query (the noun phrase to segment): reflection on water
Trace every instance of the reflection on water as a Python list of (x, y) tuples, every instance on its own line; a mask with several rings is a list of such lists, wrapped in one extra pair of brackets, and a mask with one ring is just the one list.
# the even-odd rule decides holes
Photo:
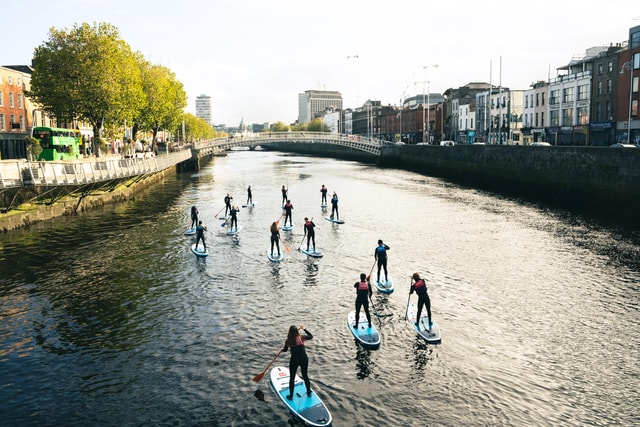
[[(337, 425), (636, 425), (640, 383), (639, 248), (637, 230), (605, 225), (568, 213), (460, 187), (433, 178), (351, 162), (260, 152), (239, 151), (215, 160), (198, 174), (171, 177), (130, 201), (75, 217), (66, 217), (0, 236), (0, 410), (4, 425), (283, 425), (291, 418), (263, 379), (257, 386), (252, 380), (281, 349), (289, 324), (305, 323), (315, 336), (308, 346), (311, 382), (331, 410)], [(374, 318), (383, 339), (380, 348), (372, 351), (357, 346), (345, 323), (355, 299), (353, 284), (360, 272), (369, 272), (378, 238), (389, 244), (389, 275), (394, 279), (395, 293), (372, 295)], [(443, 331), (442, 345), (426, 345), (404, 320), (411, 274), (417, 270), (426, 277), (434, 315)], [(288, 250), (279, 264), (268, 261), (269, 225), (282, 214), (280, 186), (288, 185), (296, 228), (281, 235)], [(243, 202), (249, 184), (257, 206), (240, 211), (241, 234), (228, 237), (215, 217), (227, 192)], [(193, 239), (184, 235), (194, 203), (210, 228), (206, 239), (212, 255), (205, 259), (195, 258), (188, 249)], [(324, 222), (319, 190), (323, 184), (340, 195), (341, 226)], [(316, 260), (296, 251), (304, 238), (301, 219), (315, 216), (317, 247), (325, 256)], [(288, 355), (283, 355), (273, 365), (288, 365)], [(262, 402), (255, 390), (264, 390)]]

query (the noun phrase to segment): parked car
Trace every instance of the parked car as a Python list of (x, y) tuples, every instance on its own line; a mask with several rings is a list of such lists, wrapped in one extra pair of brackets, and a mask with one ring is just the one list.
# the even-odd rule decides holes
[(551, 146), (551, 144), (547, 142), (534, 142), (530, 145), (533, 146)]
[(442, 146), (454, 146), (455, 144), (455, 142), (451, 140), (444, 140), (440, 142), (441, 147)]

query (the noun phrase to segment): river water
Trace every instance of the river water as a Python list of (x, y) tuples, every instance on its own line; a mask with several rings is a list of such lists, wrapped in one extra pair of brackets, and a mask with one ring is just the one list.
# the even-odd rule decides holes
[[(0, 236), (0, 424), (8, 426), (121, 425), (285, 426), (292, 419), (270, 388), (267, 375), (258, 383), (252, 381), (281, 349), (289, 325), (304, 323), (315, 337), (307, 343), (312, 385), (332, 413), (335, 426), (584, 425), (638, 425), (640, 402), (639, 232), (605, 225), (580, 216), (457, 186), (434, 178), (352, 162), (260, 151), (237, 151), (215, 159), (198, 173), (172, 176), (130, 201), (74, 217), (65, 217)], [(363, 350), (356, 345), (345, 323), (356, 296), (352, 286), (361, 272), (370, 273), (377, 239), (389, 244), (389, 269), (396, 291), (389, 296), (373, 292), (383, 344), (378, 350)], [(427, 278), (434, 316), (444, 334), (440, 345), (425, 345), (404, 321), (410, 274), (417, 271)], [(283, 233), (285, 259), (280, 265), (268, 262), (269, 225), (280, 216), (281, 185), (288, 185), (295, 226), (293, 233)], [(244, 228), (237, 237), (227, 236), (216, 217), (228, 192), (239, 206), (246, 201), (246, 186), (252, 185), (255, 208), (240, 210), (239, 223)], [(211, 256), (198, 260), (188, 249), (191, 238), (184, 236), (192, 204), (197, 206), (206, 225)], [(316, 244), (325, 257), (313, 260), (299, 253), (304, 215), (317, 223)], [(339, 194), (341, 226), (324, 221), (319, 191), (322, 184)], [(287, 366), (288, 353), (273, 364)], [(264, 402), (254, 395), (264, 392)]]

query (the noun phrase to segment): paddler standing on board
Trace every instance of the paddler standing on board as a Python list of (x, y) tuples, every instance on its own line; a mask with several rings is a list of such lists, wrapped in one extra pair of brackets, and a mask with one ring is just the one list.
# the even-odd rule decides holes
[(354, 286), (357, 291), (357, 297), (355, 303), (355, 323), (353, 326), (354, 330), (358, 328), (359, 319), (360, 311), (361, 307), (364, 307), (365, 312), (368, 323), (368, 327), (371, 328), (371, 318), (369, 310), (368, 298), (372, 297), (372, 290), (370, 282), (366, 280), (366, 274), (361, 272), (360, 277), (360, 281), (355, 283)]
[(417, 272), (412, 275), (412, 282), (410, 290), (410, 295), (415, 291), (418, 296), (417, 310), (416, 321), (416, 326), (419, 327), (420, 318), (423, 304), (426, 307), (428, 316), (428, 329), (430, 330), (432, 325), (431, 318), (431, 309), (430, 300), (429, 296), (427, 292), (427, 288), (425, 280), (419, 277), (421, 276)]
[(332, 206), (332, 210), (331, 214), (330, 219), (334, 220), (334, 213), (335, 215), (335, 220), (339, 219), (338, 206), (338, 197), (336, 192), (334, 190), (331, 201)]
[[(295, 384), (295, 378), (298, 366), (301, 368), (301, 374), (305, 383), (307, 396), (311, 396), (312, 392), (308, 375), (308, 358), (305, 349), (304, 342), (313, 338), (312, 334), (306, 329), (304, 325), (299, 326), (291, 325), (282, 351), (285, 352), (290, 349), (291, 355), (289, 366), (289, 394), (285, 397), (292, 401)], [(304, 334), (300, 334), (300, 330), (304, 331)]]
[(203, 223), (201, 219), (196, 227), (196, 242), (195, 249), (197, 250), (200, 241), (201, 239), (204, 247), (204, 252), (208, 251), (207, 250), (204, 234), (204, 231), (208, 230), (207, 229), (207, 227), (203, 225)]
[[(378, 266), (377, 271), (378, 282), (385, 284), (388, 280), (387, 261), (387, 255), (386, 251), (390, 249), (389, 245), (384, 244), (380, 238), (378, 241), (378, 245), (375, 249), (374, 253), (374, 257), (377, 261)], [(380, 275), (382, 269), (384, 269), (385, 281), (383, 282)]]
[(315, 242), (315, 233), (314, 229), (315, 225), (312, 220), (309, 220), (306, 216), (304, 219), (305, 222), (304, 227), (304, 233), (307, 238), (307, 246), (306, 250), (309, 251), (310, 244), (311, 240), (313, 244), (313, 251), (314, 253), (316, 249)]

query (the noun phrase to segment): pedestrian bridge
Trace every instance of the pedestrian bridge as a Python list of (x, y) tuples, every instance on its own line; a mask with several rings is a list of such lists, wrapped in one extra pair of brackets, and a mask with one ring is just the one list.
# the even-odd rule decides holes
[(235, 135), (223, 138), (219, 138), (195, 143), (194, 148), (200, 157), (203, 157), (218, 152), (231, 150), (232, 148), (247, 147), (253, 150), (257, 147), (282, 142), (305, 144), (324, 144), (337, 145), (369, 153), (379, 157), (382, 145), (390, 143), (378, 139), (363, 137), (359, 135), (352, 135), (323, 132), (308, 132), (266, 132), (254, 134), (249, 134)]

